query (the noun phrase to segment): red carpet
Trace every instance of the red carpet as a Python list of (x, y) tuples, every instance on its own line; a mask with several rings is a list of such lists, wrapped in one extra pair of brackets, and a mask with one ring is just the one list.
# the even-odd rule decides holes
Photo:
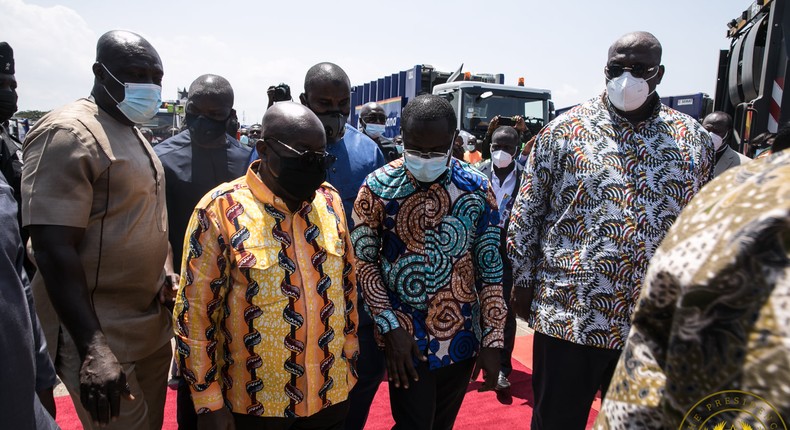
[[(502, 428), (510, 430), (521, 429), (528, 429), (532, 413), (533, 400), (531, 386), (531, 360), (532, 336), (517, 337), (514, 355), (514, 368), (510, 378), (512, 386), (508, 393), (485, 392), (480, 394), (477, 390), (481, 385), (480, 380), (470, 384), (468, 391), (456, 422), (455, 428), (463, 430), (468, 429), (479, 430), (493, 428)], [(372, 407), (366, 430), (389, 430), (394, 423), (390, 413), (388, 389), (386, 383), (382, 383)], [(69, 396), (56, 398), (58, 423), (63, 430), (78, 430), (82, 429)], [(168, 390), (163, 429), (176, 430), (176, 392)], [(597, 399), (591, 410), (587, 428), (592, 426), (600, 406), (600, 400)]]

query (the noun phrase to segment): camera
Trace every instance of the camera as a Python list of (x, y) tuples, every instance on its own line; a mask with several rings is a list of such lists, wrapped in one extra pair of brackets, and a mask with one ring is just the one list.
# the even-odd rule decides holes
[(287, 101), (292, 101), (291, 93), (289, 85), (281, 83), (275, 86), (271, 86), (267, 89), (267, 93), (269, 100), (269, 107), (276, 102)]

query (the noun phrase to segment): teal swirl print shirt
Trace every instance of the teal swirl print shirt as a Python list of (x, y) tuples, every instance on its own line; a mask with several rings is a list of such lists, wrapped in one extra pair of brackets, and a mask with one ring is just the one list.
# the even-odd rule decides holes
[(447, 173), (432, 184), (420, 184), (403, 165), (403, 160), (399, 159), (371, 173), (360, 190), (354, 206), (352, 240), (356, 252), (358, 284), (364, 295), (365, 303), (374, 319), (378, 337), (400, 326), (412, 334), (420, 349), (426, 355), (431, 370), (475, 357), (480, 347), (503, 347), (503, 331), (507, 309), (502, 293), (502, 257), (500, 253), (500, 226), (495, 197), (487, 179), (467, 164), (453, 158)]

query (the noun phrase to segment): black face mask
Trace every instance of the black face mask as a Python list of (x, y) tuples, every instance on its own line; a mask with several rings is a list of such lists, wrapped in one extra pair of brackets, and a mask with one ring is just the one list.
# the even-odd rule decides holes
[(208, 144), (215, 143), (219, 137), (225, 134), (227, 129), (226, 123), (228, 119), (220, 121), (211, 119), (201, 115), (197, 116), (197, 115), (187, 113), (185, 116), (185, 122), (189, 130), (192, 141), (201, 144)]
[(16, 91), (4, 91), (0, 90), (0, 122), (3, 122), (11, 118), (18, 108), (17, 105), (18, 96)]
[(308, 161), (301, 157), (290, 157), (278, 156), (279, 160), (279, 170), (277, 173), (277, 182), (294, 197), (301, 201), (312, 201), (315, 192), (326, 179), (326, 168), (320, 161), (316, 160)]
[(330, 143), (340, 140), (344, 136), (345, 130), (345, 124), (347, 121), (347, 116), (341, 112), (337, 111), (327, 112), (316, 115), (323, 125), (326, 133), (327, 142)]

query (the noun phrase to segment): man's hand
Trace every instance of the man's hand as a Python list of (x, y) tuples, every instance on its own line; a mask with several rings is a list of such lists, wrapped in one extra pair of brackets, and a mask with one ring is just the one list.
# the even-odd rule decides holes
[(409, 378), (418, 382), (418, 375), (413, 363), (412, 356), (416, 357), (421, 361), (427, 361), (427, 358), (420, 352), (416, 342), (413, 338), (405, 329), (399, 327), (390, 331), (384, 335), (386, 360), (389, 381), (393, 382), (396, 388), (403, 386), (404, 390), (409, 388)]
[(42, 405), (52, 417), (54, 420), (56, 417), (56, 405), (54, 399), (54, 387), (50, 387), (36, 392)]
[(513, 286), (510, 304), (510, 311), (514, 312), (519, 317), (527, 321), (531, 311), (531, 306), (534, 296), (534, 288), (526, 288)]
[(537, 137), (538, 136), (533, 136), (529, 141), (525, 143), (523, 148), (521, 154), (525, 156), (528, 156), (532, 150), (534, 146), (535, 141)]
[(80, 390), (81, 402), (92, 418), (95, 425), (103, 426), (119, 417), (121, 396), (130, 400), (134, 400), (126, 380), (126, 376), (122, 367), (108, 346), (103, 342), (94, 342), (87, 350), (80, 371)]
[(483, 347), (479, 352), (473, 373), (474, 374), (480, 372), (476, 369), (482, 369), (485, 379), (483, 384), (478, 390), (479, 392), (494, 390), (497, 384), (499, 372), (501, 367), (501, 348), (491, 348)]
[(197, 430), (235, 430), (235, 423), (232, 414), (229, 409), (223, 407), (222, 409), (197, 416)]
[(514, 127), (518, 132), (522, 133), (527, 130), (527, 128), (524, 117), (520, 115), (517, 115), (517, 120), (514, 126)]
[(498, 128), (499, 124), (500, 115), (496, 115), (498, 116), (493, 117), (489, 123), (487, 134), (488, 136), (492, 136), (494, 131)]
[(165, 275), (164, 282), (159, 292), (159, 299), (160, 303), (169, 309), (172, 310), (174, 306), (178, 290), (180, 279), (180, 275), (173, 273)]

